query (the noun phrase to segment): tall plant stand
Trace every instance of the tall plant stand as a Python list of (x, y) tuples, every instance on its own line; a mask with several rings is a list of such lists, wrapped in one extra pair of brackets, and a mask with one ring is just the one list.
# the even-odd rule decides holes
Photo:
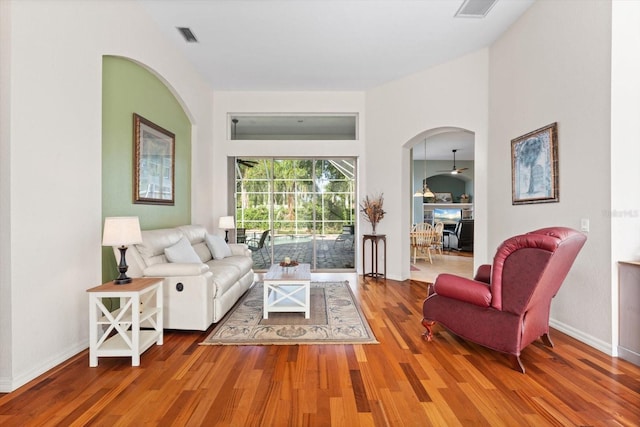
[[(363, 234), (362, 248), (363, 252), (362, 257), (362, 266), (363, 276), (377, 279), (382, 278), (386, 279), (386, 270), (387, 252), (386, 235), (382, 234)], [(383, 257), (384, 261), (383, 265), (384, 269), (381, 273), (378, 268), (379, 254), (379, 243), (382, 242), (384, 247)], [(371, 272), (366, 272), (367, 241), (371, 242), (370, 246), (371, 260)]]

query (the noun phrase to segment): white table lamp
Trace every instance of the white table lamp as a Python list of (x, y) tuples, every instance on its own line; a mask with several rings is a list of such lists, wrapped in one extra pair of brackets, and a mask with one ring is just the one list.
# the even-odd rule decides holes
[(129, 283), (133, 280), (125, 275), (128, 268), (125, 258), (125, 255), (128, 245), (133, 244), (142, 243), (142, 237), (138, 217), (107, 217), (105, 219), (102, 246), (117, 246), (120, 252), (120, 260), (118, 268), (120, 273), (117, 279), (113, 280), (115, 284), (125, 284)]
[(235, 229), (234, 218), (233, 216), (224, 216), (219, 218), (219, 222), (218, 227), (225, 230), (225, 242), (229, 243), (228, 242), (228, 231), (231, 229)]

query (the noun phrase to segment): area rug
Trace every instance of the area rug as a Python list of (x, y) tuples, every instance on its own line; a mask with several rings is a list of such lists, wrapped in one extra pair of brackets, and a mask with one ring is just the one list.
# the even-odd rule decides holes
[(350, 288), (348, 282), (312, 282), (310, 292), (311, 296), (310, 319), (304, 319), (304, 313), (269, 313), (269, 319), (263, 319), (263, 283), (259, 282), (249, 290), (242, 300), (235, 307), (214, 329), (210, 335), (200, 344), (205, 345), (281, 345), (304, 344), (371, 344), (378, 343), (355, 300)]

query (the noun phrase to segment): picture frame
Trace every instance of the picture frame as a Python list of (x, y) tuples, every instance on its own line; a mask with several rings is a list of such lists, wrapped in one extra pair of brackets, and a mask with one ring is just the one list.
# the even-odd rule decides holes
[(434, 192), (435, 199), (435, 203), (453, 203), (453, 198), (452, 193), (448, 192)]
[(135, 113), (133, 114), (134, 130), (133, 134), (134, 140), (134, 192), (134, 204), (175, 205), (175, 134), (159, 126)]
[(512, 197), (512, 205), (559, 202), (559, 191), (557, 123), (548, 125), (511, 140)]

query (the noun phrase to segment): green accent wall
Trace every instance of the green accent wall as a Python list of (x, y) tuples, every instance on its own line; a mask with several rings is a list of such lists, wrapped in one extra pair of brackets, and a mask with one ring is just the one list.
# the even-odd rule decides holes
[[(141, 230), (172, 227), (191, 223), (191, 124), (182, 107), (164, 83), (148, 70), (132, 61), (120, 57), (103, 56), (102, 103), (102, 219), (111, 216), (139, 216)], [(175, 206), (133, 204), (133, 112), (175, 134)], [(117, 275), (117, 267), (112, 248), (103, 248), (102, 257), (102, 277), (104, 282), (114, 279)]]

